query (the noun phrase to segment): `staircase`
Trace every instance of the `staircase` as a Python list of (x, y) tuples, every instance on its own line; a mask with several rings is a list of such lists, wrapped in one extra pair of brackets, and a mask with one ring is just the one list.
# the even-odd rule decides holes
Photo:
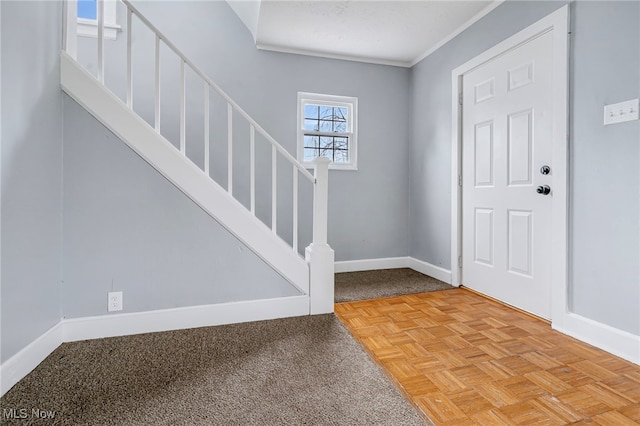
[[(126, 69), (123, 78), (126, 82), (126, 100), (122, 100), (105, 85), (104, 24), (104, 0), (97, 0), (97, 69), (95, 75), (83, 67), (77, 60), (77, 0), (68, 0), (66, 4), (65, 21), (64, 49), (61, 53), (61, 83), (62, 89), (212, 217), (309, 298), (309, 314), (333, 313), (333, 293), (334, 253), (327, 243), (328, 159), (316, 159), (313, 175), (259, 125), (214, 82), (191, 61), (127, 0), (121, 0), (127, 9), (127, 22), (122, 36), (126, 37)], [(139, 77), (155, 81), (154, 126), (149, 123), (133, 110), (133, 45), (132, 28), (134, 15), (136, 25), (143, 25), (155, 35), (155, 71), (153, 75)], [(169, 141), (160, 131), (160, 58), (161, 46), (177, 58), (180, 64), (180, 78), (179, 135), (177, 141)], [(186, 72), (197, 76), (203, 87), (202, 102), (204, 110), (203, 146), (204, 156), (203, 167), (196, 165), (186, 154), (187, 139), (186, 122)], [(211, 169), (209, 154), (211, 139), (209, 113), (211, 92), (226, 101), (227, 125), (227, 180), (225, 188), (210, 177)], [(256, 216), (256, 146), (259, 142), (268, 143), (271, 151), (271, 224), (266, 224)], [(280, 237), (277, 231), (278, 206), (277, 195), (281, 191), (276, 173), (283, 160), (291, 169), (292, 201), (291, 244)], [(312, 243), (305, 249), (305, 258), (299, 254), (298, 243), (300, 178), (309, 180), (313, 193)], [(248, 144), (250, 156), (248, 178), (250, 184), (248, 208), (234, 197), (233, 181), (239, 171), (234, 169), (233, 154), (239, 150), (238, 144)], [(248, 140), (233, 135), (233, 131), (240, 125), (248, 128)]]

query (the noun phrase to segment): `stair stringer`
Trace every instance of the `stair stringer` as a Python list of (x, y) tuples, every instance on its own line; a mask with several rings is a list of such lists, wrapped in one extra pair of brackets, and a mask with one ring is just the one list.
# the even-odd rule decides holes
[(305, 294), (309, 295), (309, 267), (307, 262), (286, 243), (223, 188), (200, 169), (154, 129), (70, 56), (64, 50), (61, 54), (61, 85), (63, 90), (193, 201), (242, 242), (276, 271)]

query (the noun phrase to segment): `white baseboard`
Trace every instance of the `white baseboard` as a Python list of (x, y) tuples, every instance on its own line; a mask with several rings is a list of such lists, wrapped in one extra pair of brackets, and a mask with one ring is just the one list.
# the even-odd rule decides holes
[(388, 269), (409, 268), (442, 281), (449, 284), (452, 282), (451, 271), (408, 256), (404, 257), (385, 258), (342, 261), (335, 262), (335, 273), (348, 272), (353, 272), (373, 270)]
[(408, 267), (423, 274), (430, 276), (451, 285), (452, 280), (452, 276), (451, 271), (435, 265), (410, 257)]
[(408, 261), (409, 257), (394, 257), (392, 258), (384, 258), (368, 259), (345, 261), (339, 261), (335, 262), (335, 273), (350, 272), (354, 272), (374, 270), (406, 268), (408, 267)]
[(309, 315), (309, 296), (298, 296), (260, 300), (244, 301), (152, 311), (98, 316), (64, 320), (64, 341), (67, 342), (91, 339), (193, 328), (272, 319), (306, 315)]
[(307, 295), (298, 296), (207, 305), (133, 313), (118, 314), (71, 319), (64, 319), (12, 357), (0, 365), (0, 397), (4, 394), (36, 367), (63, 342), (67, 342), (91, 339), (210, 326), (309, 315), (310, 301)]
[(552, 321), (552, 327), (556, 330), (615, 355), (634, 363), (640, 365), (640, 336), (632, 334), (584, 317), (574, 313), (567, 313), (562, 320), (557, 322)]
[(8, 391), (19, 381), (31, 372), (36, 367), (63, 342), (63, 327), (61, 321), (24, 348), (0, 365), (0, 397)]

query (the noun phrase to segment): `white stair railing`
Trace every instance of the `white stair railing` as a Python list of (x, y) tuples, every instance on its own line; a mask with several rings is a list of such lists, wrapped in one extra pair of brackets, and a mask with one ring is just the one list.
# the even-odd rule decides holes
[[(128, 0), (120, 0), (127, 8), (126, 39), (126, 104), (132, 114), (136, 114), (133, 108), (133, 58), (132, 15), (136, 18), (155, 35), (154, 104), (153, 129), (160, 136), (161, 105), (160, 100), (160, 51), (163, 44), (180, 60), (180, 73), (179, 138), (178, 149), (184, 158), (191, 161), (186, 155), (186, 70), (189, 69), (202, 80), (204, 117), (204, 163), (201, 169), (210, 179), (210, 91), (217, 93), (227, 103), (227, 193), (233, 197), (234, 112), (239, 115), (247, 122), (249, 129), (249, 150), (250, 212), (256, 218), (256, 131), (271, 145), (271, 229), (275, 238), (280, 238), (277, 233), (278, 192), (277, 167), (279, 156), (290, 164), (292, 172), (292, 235), (292, 251), (298, 256), (299, 215), (298, 196), (299, 187), (298, 178), (300, 174), (313, 185), (313, 224), (312, 241), (305, 251), (305, 256), (310, 268), (310, 278), (311, 314), (333, 312), (333, 278), (334, 266), (333, 252), (327, 243), (328, 177), (329, 159), (319, 158), (314, 162), (314, 176), (268, 133), (195, 64), (191, 61)], [(67, 0), (65, 4), (64, 52), (77, 61), (77, 0)], [(97, 0), (97, 38), (96, 79), (101, 85), (105, 84), (104, 31), (104, 0)]]

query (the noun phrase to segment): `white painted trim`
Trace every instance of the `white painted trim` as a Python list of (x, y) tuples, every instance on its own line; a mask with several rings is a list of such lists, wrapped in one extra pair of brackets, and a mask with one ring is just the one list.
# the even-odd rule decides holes
[(335, 273), (366, 271), (388, 269), (409, 268), (421, 273), (437, 279), (449, 284), (451, 283), (451, 271), (415, 258), (409, 256), (405, 257), (382, 258), (372, 259), (367, 259), (335, 262)]
[[(77, 18), (77, 36), (96, 38), (98, 37), (97, 23), (93, 20), (81, 18)], [(121, 31), (121, 26), (116, 24), (111, 24), (105, 23), (103, 29), (104, 27), (104, 34), (103, 38), (106, 40), (116, 40), (118, 32)]]
[(39, 365), (43, 360), (64, 342), (68, 342), (109, 337), (176, 330), (273, 319), (309, 315), (310, 298), (305, 295), (297, 296), (206, 305), (151, 311), (98, 316), (63, 320), (9, 359), (0, 366), (0, 396), (4, 395), (7, 391)]
[(68, 94), (198, 205), (244, 243), (256, 254), (305, 294), (309, 293), (309, 268), (305, 260), (286, 243), (225, 190), (214, 181), (141, 118), (68, 55), (62, 51), (61, 56), (61, 84), (64, 91)]
[(335, 256), (334, 252), (328, 244), (317, 244), (314, 242), (305, 248), (305, 254), (310, 266), (310, 284), (309, 311), (310, 315), (334, 313), (335, 295), (335, 261), (334, 263)]
[(597, 347), (636, 364), (640, 365), (640, 336), (630, 333), (584, 317), (574, 313), (566, 313), (562, 326), (558, 326), (554, 321), (552, 328), (558, 331)]
[[(569, 110), (569, 44), (570, 20), (568, 4), (549, 17), (553, 19), (554, 37), (554, 52), (553, 63), (554, 83), (552, 104), (554, 108), (552, 137), (554, 141), (564, 141), (553, 145), (552, 152), (555, 170), (552, 175), (552, 187), (554, 191), (553, 197), (555, 202), (552, 214), (552, 227), (551, 256), (558, 261), (552, 263), (551, 279), (552, 321), (554, 326), (563, 327), (563, 323), (569, 312), (569, 172)], [(558, 164), (564, 166), (559, 169)]]
[(257, 49), (267, 51), (315, 57), (348, 61), (400, 67), (409, 68), (412, 66), (410, 62), (391, 60), (376, 58), (354, 56), (345, 54), (337, 54), (325, 52), (318, 52), (309, 50), (292, 48), (267, 44), (259, 43), (256, 45)]
[[(451, 277), (451, 271), (441, 267), (416, 259), (412, 257), (409, 257), (408, 267), (416, 271), (434, 278), (444, 282), (448, 284), (452, 284)], [(456, 287), (459, 285), (455, 285)]]
[(77, 0), (65, 0), (63, 3), (63, 48), (72, 58), (76, 59), (77, 57), (77, 14)]
[(461, 286), (461, 267), (462, 245), (462, 154), (461, 146), (462, 140), (462, 107), (461, 103), (462, 95), (462, 77), (454, 69), (452, 77), (452, 137), (451, 150), (452, 154), (451, 161), (451, 250), (450, 258), (451, 264), (451, 284), (455, 286)]
[(568, 51), (569, 7), (566, 5), (474, 58), (452, 71), (452, 173), (451, 177), (452, 193), (452, 238), (451, 243), (452, 285), (460, 285), (461, 271), (456, 260), (462, 254), (461, 231), (461, 188), (459, 184), (461, 173), (461, 114), (459, 102), (459, 95), (462, 89), (462, 76), (490, 60), (546, 32), (553, 31), (553, 85), (552, 92), (553, 118), (552, 127), (554, 172), (552, 178), (552, 187), (554, 187), (552, 225), (552, 275), (551, 280), (552, 296), (552, 322), (554, 327), (564, 328), (563, 323), (568, 314), (568, 250), (568, 133), (567, 129), (568, 111)]
[(335, 262), (335, 273), (367, 271), (374, 270), (390, 269), (409, 268), (409, 257), (394, 257), (392, 258), (384, 258), (368, 259), (344, 261), (339, 261)]
[(194, 328), (298, 316), (309, 315), (309, 297), (305, 295), (298, 296), (258, 300), (244, 301), (169, 309), (141, 312), (98, 316), (64, 320), (63, 336), (64, 342), (69, 342), (90, 339)]
[(451, 33), (430, 48), (411, 62), (409, 67), (413, 67), (447, 43), (475, 23), (492, 11), (504, 2), (506, 0), (496, 0), (479, 12), (470, 19), (464, 23)]
[(35, 368), (51, 353), (63, 342), (63, 326), (60, 322), (54, 326), (10, 358), (0, 365), (0, 397), (8, 391), (17, 383)]

